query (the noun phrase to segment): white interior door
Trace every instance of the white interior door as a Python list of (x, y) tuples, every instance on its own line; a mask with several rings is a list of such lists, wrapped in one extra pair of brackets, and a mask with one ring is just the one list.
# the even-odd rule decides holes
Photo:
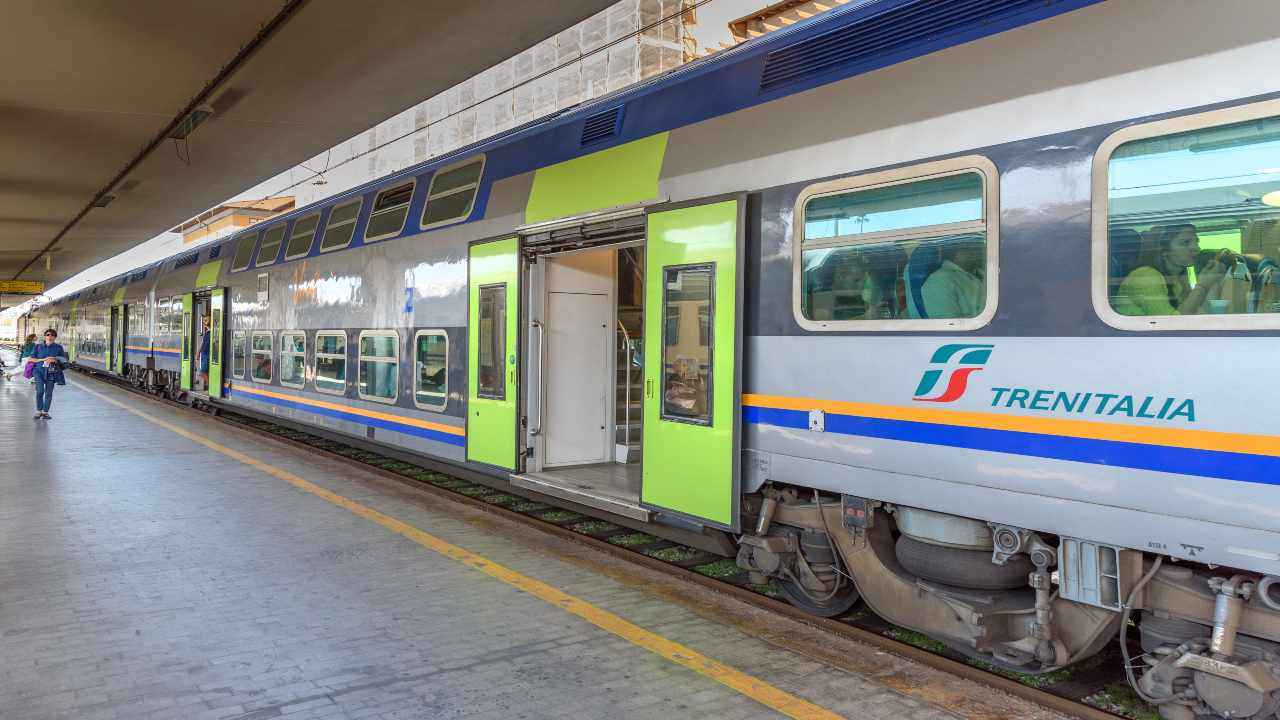
[(612, 306), (609, 295), (592, 293), (549, 292), (548, 296), (545, 363), (545, 467), (607, 462), (612, 451), (609, 394), (612, 388), (610, 369)]

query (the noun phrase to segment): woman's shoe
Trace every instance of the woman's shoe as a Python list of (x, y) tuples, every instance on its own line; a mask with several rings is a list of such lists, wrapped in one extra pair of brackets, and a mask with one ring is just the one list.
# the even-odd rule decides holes
[(52, 416), (47, 412), (43, 412), (45, 413), (42, 413), (42, 418), (48, 420), (52, 420)]

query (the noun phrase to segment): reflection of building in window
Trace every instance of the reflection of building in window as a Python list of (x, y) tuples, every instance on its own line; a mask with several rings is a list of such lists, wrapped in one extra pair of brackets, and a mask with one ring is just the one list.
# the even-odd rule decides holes
[(664, 276), (663, 406), (663, 417), (706, 423), (710, 422), (711, 398), (710, 378), (713, 342), (713, 322), (714, 275), (710, 265), (665, 269)]

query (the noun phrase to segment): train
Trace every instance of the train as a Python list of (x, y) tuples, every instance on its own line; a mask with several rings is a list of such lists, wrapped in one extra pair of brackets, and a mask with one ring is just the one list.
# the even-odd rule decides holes
[(38, 307), (27, 321), (60, 330), (76, 365), (197, 406), (264, 416), (562, 500), (612, 519), (717, 550), (809, 612), (835, 617), (862, 601), (880, 617), (1002, 669), (1039, 674), (1078, 664), (1118, 640), (1131, 684), (1164, 718), (1276, 718), (1280, 697), (1280, 415), (1268, 390), (1280, 357), (1280, 85), (1280, 5), (1269, 0), (1177, 4), (1158, 0), (872, 0), (847, 4), (639, 84), (503, 133)]

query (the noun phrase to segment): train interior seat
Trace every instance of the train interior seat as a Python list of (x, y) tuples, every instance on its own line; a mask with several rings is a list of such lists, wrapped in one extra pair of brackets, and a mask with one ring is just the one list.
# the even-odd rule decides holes
[(1109, 271), (1108, 276), (1109, 296), (1113, 301), (1121, 283), (1135, 267), (1141, 250), (1141, 236), (1137, 231), (1126, 228), (1112, 228), (1109, 233)]
[(942, 265), (942, 243), (930, 243), (918, 244), (907, 261), (903, 272), (908, 316), (915, 319), (925, 319), (929, 317), (923, 299), (922, 288), (928, 277)]

